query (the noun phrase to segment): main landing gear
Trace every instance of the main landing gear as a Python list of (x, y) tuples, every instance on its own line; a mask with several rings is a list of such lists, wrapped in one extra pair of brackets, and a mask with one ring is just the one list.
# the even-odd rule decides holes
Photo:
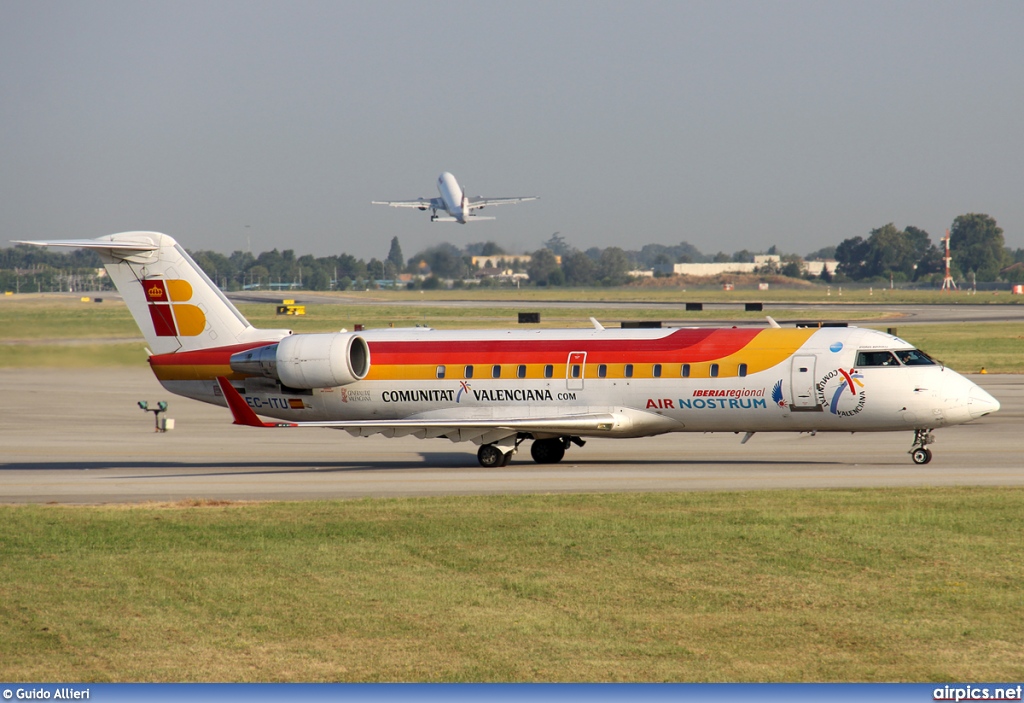
[(553, 438), (547, 439), (535, 440), (531, 447), (531, 455), (535, 462), (539, 464), (551, 464), (560, 462), (563, 458), (568, 444), (568, 438)]
[(915, 431), (914, 443), (910, 451), (914, 464), (923, 465), (929, 463), (932, 457), (932, 452), (927, 448), (927, 444), (934, 443), (934, 436), (929, 429), (919, 429)]
[(506, 466), (510, 460), (512, 454), (511, 450), (506, 452), (494, 444), (482, 444), (478, 451), (478, 461), (481, 466), (487, 468), (493, 468)]
[[(564, 457), (566, 451), (572, 443), (582, 447), (586, 442), (577, 436), (563, 436), (559, 437), (534, 440), (531, 446), (531, 455), (535, 462), (542, 464), (552, 464), (560, 462)], [(479, 464), (486, 468), (493, 468), (506, 466), (509, 462), (512, 454), (516, 452), (520, 443), (530, 436), (526, 435), (517, 438), (514, 446), (506, 449), (495, 444), (482, 444), (478, 450), (477, 456)]]

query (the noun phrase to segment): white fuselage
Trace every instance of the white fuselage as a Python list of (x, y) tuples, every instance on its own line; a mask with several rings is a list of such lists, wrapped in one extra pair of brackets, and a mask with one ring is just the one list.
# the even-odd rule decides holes
[(446, 212), (460, 223), (465, 225), (470, 214), (466, 201), (465, 195), (454, 176), (448, 172), (442, 172), (438, 178), (437, 187)]
[[(403, 330), (364, 333), (372, 359), (386, 357), (388, 344), (432, 344), (449, 350), (461, 345), (512, 345), (545, 341), (553, 345), (571, 340), (573, 351), (552, 366), (549, 378), (539, 364), (490, 363), (497, 353), (482, 347), (477, 360), (469, 356), (404, 367), (395, 365), (383, 378), (370, 378), (339, 387), (316, 388), (299, 394), (267, 383), (266, 379), (243, 380), (245, 402), (259, 414), (288, 421), (448, 419), (463, 420), (564, 416), (583, 413), (620, 413), (629, 420), (614, 428), (588, 434), (592, 436), (643, 436), (675, 431), (717, 432), (816, 431), (893, 431), (936, 428), (968, 422), (998, 409), (999, 403), (970, 380), (939, 364), (916, 366), (856, 366), (858, 351), (899, 348), (910, 346), (895, 337), (871, 330), (852, 328), (823, 328), (813, 333), (798, 349), (767, 368), (740, 377), (723, 362), (721, 371), (702, 366), (699, 377), (683, 377), (682, 364), (633, 363), (592, 364), (587, 351), (613, 340), (624, 341), (638, 354), (667, 335), (664, 330), (573, 330), (495, 333)], [(168, 390), (209, 402), (224, 403), (210, 381), (162, 381)], [(428, 368), (431, 379), (404, 370)]]

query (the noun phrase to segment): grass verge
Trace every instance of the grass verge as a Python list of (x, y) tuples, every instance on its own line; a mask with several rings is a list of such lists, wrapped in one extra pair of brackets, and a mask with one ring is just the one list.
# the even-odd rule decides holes
[(1008, 681), (1024, 679), (1024, 603), (1019, 545), (1024, 543), (1024, 490), (1003, 487), (722, 493), (468, 497), (305, 503), (236, 504), (203, 502), (125, 507), (0, 506), (0, 679), (11, 681)]

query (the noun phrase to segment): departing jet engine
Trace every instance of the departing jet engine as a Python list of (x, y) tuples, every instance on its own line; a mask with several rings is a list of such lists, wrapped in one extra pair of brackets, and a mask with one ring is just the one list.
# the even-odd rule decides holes
[(365, 339), (354, 333), (327, 333), (323, 334), (297, 334), (286, 337), (279, 342), (233, 354), (230, 359), (230, 367), (234, 371), (252, 376), (262, 376), (280, 381), (284, 385), (292, 388), (305, 389), (336, 387), (356, 382), (365, 378), (370, 368), (370, 352)]

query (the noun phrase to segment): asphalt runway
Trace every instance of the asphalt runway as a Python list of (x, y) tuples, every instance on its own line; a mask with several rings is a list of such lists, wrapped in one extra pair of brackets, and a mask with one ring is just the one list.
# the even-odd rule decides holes
[[(1003, 404), (1000, 412), (971, 424), (936, 431), (933, 462), (925, 466), (913, 465), (907, 452), (913, 439), (910, 432), (871, 434), (757, 434), (744, 446), (734, 434), (679, 434), (632, 440), (590, 440), (584, 448), (571, 448), (562, 464), (541, 467), (531, 462), (526, 444), (508, 467), (484, 470), (476, 464), (476, 445), (440, 440), (355, 438), (342, 431), (315, 429), (262, 429), (232, 426), (228, 410), (167, 394), (145, 367), (94, 370), (0, 369), (0, 503), (121, 503), (192, 500), (321, 500), (366, 497), (528, 493), (723, 490), (842, 487), (1024, 485), (1021, 430), (1024, 413), (1024, 376), (972, 376)], [(168, 433), (154, 433), (153, 415), (137, 408), (138, 400), (167, 400), (177, 428)]]

